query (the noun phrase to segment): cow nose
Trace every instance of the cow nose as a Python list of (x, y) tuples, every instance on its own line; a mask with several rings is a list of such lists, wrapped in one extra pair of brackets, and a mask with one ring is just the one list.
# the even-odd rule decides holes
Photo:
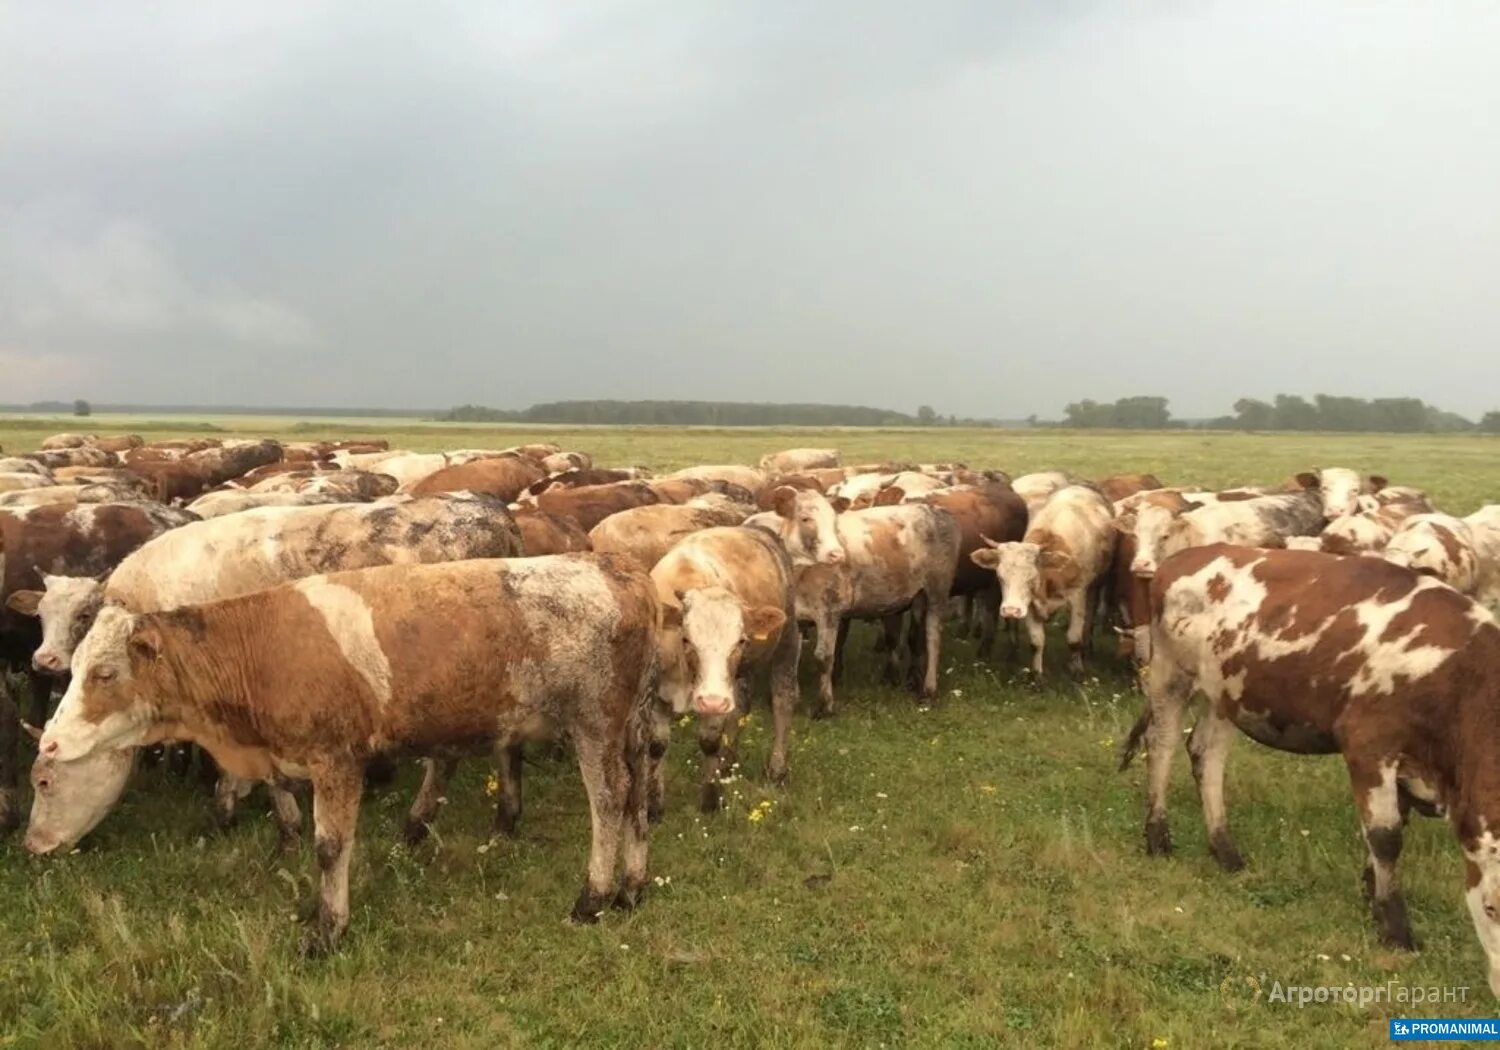
[(1023, 617), (1024, 611), (1021, 607), (1015, 606), (1007, 605), (1002, 607), (1001, 614), (1003, 618), (1010, 619), (1019, 619)]
[(47, 841), (40, 836), (28, 833), (23, 842), (24, 848), (33, 855), (41, 856), (52, 852), (56, 847), (56, 843)]
[(34, 654), (33, 665), (36, 670), (48, 673), (59, 673), (62, 669), (62, 662), (56, 655), (39, 653)]
[(706, 694), (699, 694), (694, 696), (694, 703), (697, 713), (707, 716), (720, 716), (728, 714), (733, 709), (733, 700), (728, 697)]
[(1132, 563), (1132, 572), (1136, 577), (1149, 578), (1154, 575), (1154, 568), (1147, 564), (1139, 562)]
[(826, 552), (825, 557), (826, 564), (838, 564), (842, 562), (844, 558), (844, 553), (841, 549), (835, 548)]

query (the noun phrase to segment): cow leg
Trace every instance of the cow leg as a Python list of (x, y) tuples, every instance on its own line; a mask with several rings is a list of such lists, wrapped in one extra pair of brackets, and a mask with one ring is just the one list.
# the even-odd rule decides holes
[(784, 629), (771, 668), (771, 699), (773, 726), (773, 742), (766, 773), (771, 782), (779, 784), (785, 781), (788, 769), (787, 756), (793, 714), (799, 694), (798, 681), (798, 667), (800, 659), (801, 637), (795, 630)]
[(732, 768), (737, 759), (737, 739), (740, 729), (740, 721), (744, 711), (739, 703), (727, 716), (698, 716), (698, 734), (700, 749), (704, 755), (700, 788), (700, 811), (707, 813), (716, 812), (721, 804), (721, 771)]
[(885, 641), (883, 649), (885, 656), (883, 675), (886, 684), (894, 686), (899, 685), (901, 681), (899, 663), (899, 644), (902, 622), (902, 614), (896, 613), (882, 618), (882, 635)]
[(1088, 610), (1090, 590), (1085, 587), (1076, 588), (1068, 597), (1068, 623), (1066, 636), (1069, 650), (1069, 670), (1075, 675), (1082, 674), (1084, 667), (1084, 644), (1089, 631), (1091, 618)]
[(646, 890), (648, 873), (649, 819), (648, 813), (649, 775), (648, 742), (640, 724), (634, 723), (626, 727), (625, 761), (629, 782), (621, 820), (621, 855), (623, 863), (623, 881), (613, 904), (618, 908), (630, 911), (639, 905)]
[(255, 782), (222, 772), (216, 781), (214, 793), (214, 815), (216, 825), (222, 830), (226, 830), (235, 824), (237, 817), (237, 803), (253, 790)]
[(496, 829), (508, 837), (516, 837), (522, 812), (522, 799), (524, 743), (518, 741), (506, 745), (500, 749), (497, 755), (499, 771), (500, 795), (497, 805), (496, 820)]
[(650, 738), (648, 744), (648, 771), (647, 812), (649, 821), (654, 824), (661, 820), (664, 810), (665, 784), (665, 758), (670, 740), (672, 710), (661, 703), (652, 703), (650, 710)]
[(1397, 872), (1397, 863), (1403, 844), (1403, 827), (1405, 820), (1394, 763), (1369, 762), (1346, 752), (1346, 759), (1369, 853), (1364, 872), (1365, 889), (1370, 901), (1372, 914), (1383, 944), (1413, 952), (1417, 946), (1411, 930)]
[(976, 608), (977, 616), (975, 635), (979, 639), (976, 654), (983, 661), (991, 658), (998, 626), (998, 614), (1000, 599), (998, 588), (991, 587), (969, 598)]
[(416, 797), (410, 809), (403, 833), (406, 843), (414, 846), (424, 841), (429, 835), (429, 825), (435, 818), (448, 783), (458, 766), (458, 758), (423, 758), (424, 778)]
[(819, 672), (819, 703), (812, 716), (816, 718), (825, 718), (833, 715), (835, 705), (834, 682), (834, 659), (836, 648), (836, 638), (840, 629), (838, 620), (831, 616), (824, 616), (817, 621), (814, 654)]
[(591, 821), (591, 845), (587, 881), (573, 907), (571, 918), (574, 923), (586, 924), (595, 922), (615, 894), (615, 873), (622, 835), (622, 820), (631, 785), (622, 739), (607, 739), (599, 732), (580, 732), (575, 735), (574, 745), (590, 807)]
[(1045, 621), (1036, 611), (1032, 610), (1028, 612), (1026, 624), (1032, 651), (1031, 669), (1035, 678), (1039, 684), (1044, 671)]
[(925, 637), (923, 647), (923, 655), (925, 659), (925, 668), (920, 691), (920, 697), (925, 700), (932, 700), (937, 693), (942, 634), (941, 614), (936, 602), (924, 600), (923, 617), (925, 628)]
[(835, 645), (834, 662), (831, 679), (833, 685), (840, 685), (842, 681), (843, 671), (844, 654), (851, 621), (849, 617), (842, 616), (839, 623)]
[(908, 653), (907, 682), (910, 689), (920, 695), (924, 674), (923, 658), (925, 639), (925, 614), (927, 606), (925, 594), (917, 594), (908, 612), (907, 625), (907, 647)]
[(29, 670), (27, 674), (30, 693), (29, 718), (30, 724), (39, 727), (44, 727), (48, 719), (53, 683), (51, 677)]
[(1165, 855), (1172, 851), (1166, 806), (1171, 764), (1180, 739), (1182, 714), (1191, 693), (1191, 681), (1162, 657), (1153, 661), (1146, 683), (1150, 712), (1150, 722), (1147, 733), (1148, 777), (1148, 809), (1145, 831), (1148, 854)]
[(1104, 584), (1102, 580), (1096, 580), (1088, 589), (1088, 595), (1086, 603), (1082, 641), (1082, 655), (1087, 660), (1092, 660), (1094, 653), (1094, 643), (1096, 630), (1102, 608), (1106, 624), (1109, 619), (1107, 608), (1102, 607), (1101, 595)]
[(304, 955), (316, 956), (325, 954), (336, 948), (349, 922), (349, 874), (363, 784), (363, 769), (356, 762), (315, 769), (312, 774), (315, 851), (321, 875), (319, 906), (315, 924), (306, 934), (303, 944)]
[(0, 831), (9, 831), (19, 826), (21, 819), (21, 809), (19, 799), (19, 751), (21, 731), (19, 712), (13, 699), (4, 667), (0, 664)]
[(1206, 710), (1193, 729), (1188, 746), (1192, 770), (1199, 790), (1211, 854), (1224, 871), (1233, 872), (1241, 870), (1245, 864), (1229, 833), (1224, 793), (1224, 778), (1227, 755), (1234, 736), (1234, 724), (1211, 708)]
[(301, 811), (295, 796), (287, 783), (266, 781), (278, 832), (278, 850), (282, 853), (290, 853), (295, 851), (301, 839)]

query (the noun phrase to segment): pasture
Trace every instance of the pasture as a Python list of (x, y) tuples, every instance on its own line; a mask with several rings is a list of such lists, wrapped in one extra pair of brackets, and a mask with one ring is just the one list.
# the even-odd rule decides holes
[[(1209, 858), (1187, 762), (1176, 765), (1172, 801), (1177, 856), (1153, 861), (1142, 851), (1142, 766), (1115, 773), (1116, 747), (1140, 709), (1133, 682), (1108, 645), (1083, 681), (1070, 679), (1060, 660), (1038, 688), (1003, 641), (987, 665), (951, 630), (945, 638), (940, 700), (929, 707), (880, 684), (870, 628), (855, 628), (837, 717), (822, 723), (797, 714), (787, 787), (773, 790), (759, 774), (768, 746), (768, 711), (760, 701), (740, 745), (745, 774), (728, 787), (724, 812), (705, 818), (694, 809), (697, 750), (688, 731), (673, 739), (667, 815), (652, 839), (653, 887), (642, 909), (581, 929), (564, 922), (587, 851), (587, 809), (574, 765), (539, 755), (530, 760), (521, 836), (493, 839), (484, 763), (463, 764), (429, 843), (412, 850), (398, 836), (419, 772), (414, 761), (362, 811), (349, 939), (335, 958), (305, 962), (297, 953), (296, 911), (314, 888), (311, 854), (281, 857), (258, 800), (227, 834), (212, 829), (206, 796), (159, 767), (141, 771), (122, 805), (75, 854), (43, 862), (26, 857), (16, 836), (0, 846), (0, 1046), (832, 1046), (1344, 1046), (1385, 1044), (1388, 1016), (1493, 1016), (1481, 952), (1462, 902), (1462, 859), (1442, 822), (1414, 820), (1400, 864), (1421, 953), (1408, 956), (1379, 946), (1358, 889), (1364, 852), (1340, 759), (1287, 757), (1238, 739), (1229, 768), (1230, 817), (1249, 869), (1223, 876)], [(860, 459), (957, 459), (1016, 473), (1056, 467), (1092, 477), (1129, 469), (1211, 486), (1274, 480), (1311, 466), (1350, 466), (1425, 488), (1444, 509), (1463, 514), (1500, 497), (1496, 442), (1468, 437), (1023, 432), (978, 430), (566, 429), (423, 425), (396, 420), (308, 423), (245, 418), (214, 421), (220, 432), (306, 438), (380, 435), (415, 451), (546, 439), (592, 452), (601, 464), (668, 467), (755, 459), (779, 447), (831, 444)], [(1467, 1001), (1406, 1008), (1269, 1002), (1272, 985), (1466, 987)], [(23, 450), (74, 419), (32, 430), (0, 419), (0, 447)], [(119, 418), (92, 421), (101, 428), (179, 437)], [(805, 665), (803, 699), (816, 693)]]

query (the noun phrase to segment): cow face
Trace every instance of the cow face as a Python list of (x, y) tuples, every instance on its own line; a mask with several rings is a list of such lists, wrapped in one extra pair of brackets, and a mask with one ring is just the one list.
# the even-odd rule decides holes
[(1043, 574), (1047, 572), (1065, 571), (1072, 559), (1056, 551), (1044, 551), (1038, 544), (1026, 542), (1009, 542), (996, 544), (986, 539), (990, 546), (973, 551), (970, 558), (975, 564), (996, 572), (1002, 591), (1001, 616), (1008, 619), (1023, 619), (1033, 606), (1044, 598)]
[(67, 763), (100, 751), (137, 746), (144, 742), (154, 710), (151, 700), (153, 667), (160, 658), (161, 638), (157, 629), (119, 607), (110, 605), (100, 610), (95, 623), (74, 654), (73, 673), (69, 686), (40, 740), (39, 756)]
[[(678, 634), (677, 645), (664, 647), (668, 658), (663, 660), (662, 694), (675, 710), (684, 710), (690, 705), (699, 716), (720, 717), (730, 714), (735, 707), (736, 683), (748, 647), (775, 644), (786, 621), (785, 611), (771, 606), (747, 607), (736, 597), (723, 588), (703, 588), (682, 594), (681, 611), (669, 605), (664, 611), (666, 632)], [(670, 657), (671, 648), (677, 648), (676, 659)]]
[[(1154, 575), (1159, 562), (1183, 547), (1188, 525), (1176, 510), (1148, 503), (1137, 509), (1135, 531), (1137, 550), (1131, 566), (1132, 574), (1148, 579)], [(1197, 509), (1198, 504), (1188, 503), (1187, 509)]]
[(788, 487), (780, 487), (773, 493), (772, 508), (781, 519), (780, 536), (794, 564), (839, 564), (845, 560), (845, 551), (837, 531), (836, 516), (849, 505), (842, 498), (832, 501), (816, 491), (801, 491)]
[(31, 853), (41, 855), (67, 851), (100, 823), (119, 799), (133, 766), (135, 749), (105, 751), (71, 762), (61, 762), (39, 755), (32, 768), (33, 801), (24, 846)]
[(42, 643), (34, 654), (32, 662), (36, 671), (60, 677), (68, 672), (74, 652), (92, 625), (103, 603), (103, 585), (95, 578), (44, 576), (45, 590), (16, 592), (9, 601), (12, 608), (27, 615), (36, 616), (41, 619)]
[(1480, 942), (1486, 954), (1489, 966), (1488, 979), (1493, 994), (1500, 997), (1500, 842), (1492, 832), (1487, 830), (1463, 843), (1467, 886), (1465, 899)]
[(1297, 475), (1296, 480), (1306, 489), (1317, 492), (1320, 496), (1325, 520), (1332, 521), (1342, 516), (1357, 513), (1361, 508), (1361, 497), (1378, 492), (1387, 484), (1386, 478), (1373, 474), (1366, 483), (1355, 470), (1344, 468), (1327, 468), (1315, 472), (1305, 472)]

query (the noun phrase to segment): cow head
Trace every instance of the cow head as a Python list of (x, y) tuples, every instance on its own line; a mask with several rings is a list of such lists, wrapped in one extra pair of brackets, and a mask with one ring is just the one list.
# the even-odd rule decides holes
[(747, 648), (775, 644), (787, 620), (784, 610), (771, 606), (747, 606), (723, 587), (693, 589), (679, 596), (681, 606), (664, 606), (664, 634), (677, 636), (665, 643), (661, 686), (663, 696), (677, 712), (686, 710), (689, 704), (697, 714), (707, 717), (725, 717), (735, 709), (736, 683)]
[(982, 537), (987, 546), (973, 551), (970, 556), (975, 565), (995, 571), (1000, 584), (1002, 595), (1001, 616), (1008, 619), (1023, 619), (1034, 604), (1042, 600), (1048, 592), (1065, 588), (1080, 572), (1077, 562), (1065, 553), (1045, 549), (1036, 543), (1024, 542), (997, 543), (987, 537)]
[(74, 654), (71, 681), (39, 742), (39, 756), (66, 763), (103, 751), (137, 746), (144, 742), (155, 714), (156, 676), (163, 642), (160, 629), (147, 618), (138, 617), (115, 605), (106, 605)]
[(62, 762), (39, 755), (32, 767), (33, 802), (23, 846), (31, 853), (41, 855), (67, 851), (98, 825), (114, 806), (122, 793), (134, 764), (135, 749), (102, 751), (72, 762)]
[(829, 499), (817, 491), (802, 491), (789, 487), (780, 487), (773, 492), (772, 508), (781, 520), (779, 535), (794, 564), (839, 564), (845, 560), (845, 551), (836, 528), (836, 516), (848, 507), (847, 501), (840, 498)]
[(1312, 472), (1304, 472), (1296, 475), (1295, 480), (1304, 489), (1319, 494), (1325, 519), (1331, 521), (1345, 515), (1356, 513), (1360, 510), (1360, 497), (1378, 492), (1387, 485), (1387, 479), (1378, 475), (1372, 475), (1366, 480), (1361, 478), (1356, 471), (1346, 468), (1327, 468)]
[(1146, 578), (1154, 576), (1160, 561), (1186, 546), (1190, 527), (1181, 514), (1203, 506), (1197, 502), (1185, 501), (1181, 504), (1181, 510), (1148, 502), (1138, 508), (1135, 517), (1136, 554), (1130, 569), (1135, 576)]
[(33, 655), (33, 667), (40, 672), (60, 677), (68, 672), (73, 654), (93, 623), (103, 602), (103, 584), (95, 577), (67, 577), (45, 575), (43, 591), (17, 591), (6, 600), (10, 608), (25, 615), (39, 617), (41, 621), (42, 643)]

